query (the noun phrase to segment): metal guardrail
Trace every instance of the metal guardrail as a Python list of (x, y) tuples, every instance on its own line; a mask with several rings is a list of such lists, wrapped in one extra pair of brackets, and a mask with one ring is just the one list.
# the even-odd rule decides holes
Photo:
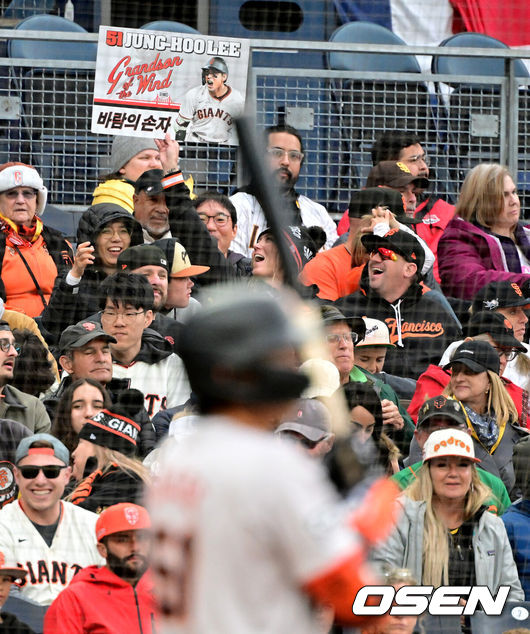
[[(370, 167), (369, 150), (376, 136), (385, 129), (400, 127), (417, 133), (428, 150), (435, 178), (433, 186), (436, 193), (454, 200), (466, 170), (481, 160), (505, 162), (519, 178), (524, 195), (530, 203), (530, 145), (526, 120), (530, 121), (529, 80), (514, 77), (513, 60), (530, 57), (529, 50), (420, 47), (275, 40), (250, 40), (252, 52), (284, 53), (296, 68), (252, 68), (249, 77), (249, 102), (261, 127), (283, 120), (300, 129), (307, 149), (298, 189), (338, 214), (347, 206), (351, 191), (362, 186)], [(22, 160), (37, 166), (50, 190), (50, 202), (68, 209), (83, 209), (88, 205), (110, 149), (111, 138), (89, 132), (95, 62), (14, 59), (0, 58), (0, 117), (5, 122), (0, 132), (0, 160)], [(497, 78), (419, 74), (369, 73), (303, 69), (303, 51), (336, 52), (435, 55), (505, 59), (505, 76)], [(183, 170), (193, 174), (198, 189), (215, 188), (226, 192), (244, 179), (235, 148), (189, 144), (181, 149)], [(0, 40), (16, 39), (97, 42), (97, 34), (0, 30)], [(439, 85), (451, 81), (452, 92)]]

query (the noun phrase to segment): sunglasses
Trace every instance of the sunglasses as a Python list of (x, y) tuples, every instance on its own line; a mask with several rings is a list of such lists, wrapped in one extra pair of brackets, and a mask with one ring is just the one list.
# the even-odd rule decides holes
[(371, 254), (373, 254), (377, 253), (381, 256), (382, 260), (386, 260), (397, 261), (398, 257), (396, 253), (393, 251), (389, 249), (382, 247), (378, 247), (380, 248), (374, 249)]
[(56, 479), (59, 475), (62, 469), (66, 469), (68, 466), (51, 465), (41, 466), (27, 465), (19, 466), (18, 468), (21, 474), (24, 479), (35, 479), (38, 475), (41, 470), (47, 479)]

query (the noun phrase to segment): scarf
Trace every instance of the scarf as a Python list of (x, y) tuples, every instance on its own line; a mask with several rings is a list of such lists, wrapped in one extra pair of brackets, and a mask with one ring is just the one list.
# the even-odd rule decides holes
[(499, 428), (497, 424), (495, 414), (487, 413), (481, 415), (477, 413), (465, 404), (463, 404), (464, 408), (480, 442), (489, 450), (490, 450), (497, 441), (499, 436)]

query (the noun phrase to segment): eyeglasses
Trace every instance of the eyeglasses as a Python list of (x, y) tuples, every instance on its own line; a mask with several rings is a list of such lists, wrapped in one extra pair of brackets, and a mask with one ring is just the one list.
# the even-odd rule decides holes
[(430, 160), (427, 154), (420, 154), (418, 155), (414, 155), (406, 159), (407, 162), (416, 163), (422, 161), (427, 165), (429, 165)]
[(29, 200), (35, 198), (37, 194), (36, 190), (30, 189), (18, 190), (14, 189), (4, 192), (3, 192), (7, 199), (12, 200), (16, 200), (22, 193), (23, 198)]
[(106, 309), (100, 312), (101, 318), (105, 317), (104, 318), (108, 320), (115, 320), (119, 315), (125, 322), (132, 322), (135, 318), (137, 316), (141, 314), (145, 313), (145, 309), (138, 312), (124, 312), (126, 313), (116, 311), (111, 309)]
[(66, 469), (68, 466), (52, 465), (41, 466), (31, 465), (26, 465), (20, 466), (18, 468), (21, 474), (24, 479), (35, 479), (41, 470), (47, 479), (56, 479), (60, 474), (62, 469)]
[(294, 150), (286, 150), (282, 148), (277, 147), (267, 148), (267, 153), (271, 156), (277, 159), (281, 159), (286, 154), (290, 162), (301, 162), (305, 156), (302, 152)]
[(494, 346), (492, 346), (497, 352), (499, 356), (499, 357), (504, 356), (507, 362), (514, 360), (518, 355), (520, 351), (516, 349), (510, 348), (502, 348)]
[(370, 254), (370, 255), (379, 254), (382, 259), (385, 260), (397, 261), (398, 257), (398, 255), (393, 251), (389, 249), (383, 247), (379, 247), (379, 248), (373, 250)]
[(12, 342), (8, 339), (0, 339), (0, 350), (1, 350), (5, 353), (9, 352), (10, 348), (13, 347), (17, 353), (19, 353), (21, 349), (20, 345), (14, 342)]
[(211, 218), (217, 226), (223, 226), (227, 224), (229, 217), (229, 215), (223, 213), (219, 213), (213, 216), (208, 215), (204, 213), (198, 213), (199, 218), (206, 226)]
[(344, 341), (346, 343), (351, 343), (355, 344), (358, 340), (358, 335), (354, 332), (347, 332), (349, 333), (337, 334), (326, 334), (326, 340), (330, 343), (337, 344), (341, 341)]

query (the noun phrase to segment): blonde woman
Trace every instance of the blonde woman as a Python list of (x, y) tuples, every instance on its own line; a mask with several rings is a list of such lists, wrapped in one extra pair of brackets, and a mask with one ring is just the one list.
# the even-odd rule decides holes
[(511, 549), (502, 520), (488, 512), (485, 504), (492, 491), (478, 478), (475, 463), (480, 462), (475, 456), (472, 439), (466, 432), (456, 429), (444, 429), (433, 432), (425, 442), (423, 464), (415, 481), (406, 490), (400, 501), (403, 511), (394, 532), (388, 540), (374, 551), (373, 560), (380, 566), (408, 568), (421, 584), (439, 587), (443, 585), (458, 586), (486, 585), (494, 595), (501, 585), (510, 586), (509, 600), (522, 601), (524, 597)]
[(483, 468), (502, 479), (513, 500), (515, 479), (512, 461), (513, 446), (527, 431), (517, 426), (518, 413), (513, 401), (499, 377), (500, 363), (499, 355), (491, 345), (484, 341), (474, 340), (465, 342), (458, 347), (449, 363), (443, 369), (451, 369), (451, 378), (443, 394), (459, 400), (463, 406), (468, 427), (480, 450), (480, 457), (483, 462)]
[(138, 502), (141, 498), (144, 485), (149, 483), (149, 472), (135, 456), (136, 440), (141, 427), (134, 421), (123, 415), (104, 409), (86, 422), (79, 432), (79, 444), (72, 454), (73, 464), (73, 476), (79, 483), (67, 499), (73, 503), (89, 510), (99, 513), (109, 506), (122, 502)]
[(471, 170), (465, 178), (456, 207), (456, 215), (449, 223), (438, 245), (438, 265), (443, 291), (448, 296), (471, 300), (478, 290), (492, 281), (506, 280), (521, 285), (530, 279), (530, 229), (520, 222), (520, 204), (513, 178), (506, 167), (498, 164), (480, 164)]

